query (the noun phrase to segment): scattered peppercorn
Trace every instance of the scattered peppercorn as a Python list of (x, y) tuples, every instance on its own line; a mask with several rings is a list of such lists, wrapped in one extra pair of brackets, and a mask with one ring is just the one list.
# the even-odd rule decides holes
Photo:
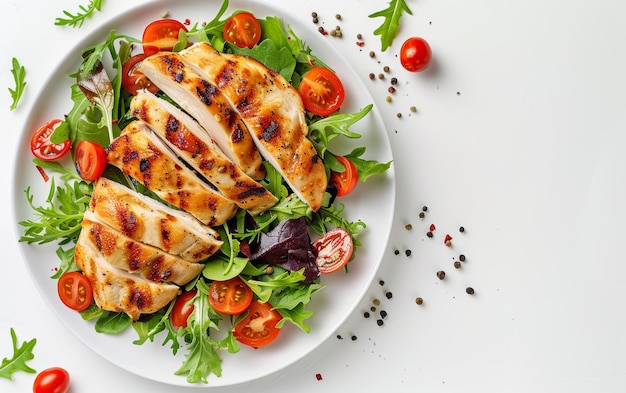
[(392, 77), (391, 79), (391, 83), (392, 85), (396, 85), (398, 82), (397, 78), (396, 77)]
[(392, 97), (388, 96), (386, 96), (386, 102), (390, 103), (391, 101), (392, 103)]
[(337, 20), (341, 20), (342, 18), (342, 16), (340, 14), (336, 14), (335, 17)]
[(379, 73), (378, 76), (378, 78), (382, 80), (383, 78), (384, 80), (384, 74), (383, 73)]
[(374, 51), (370, 51), (369, 54), (370, 57), (373, 58), (375, 57), (375, 53)]
[(311, 15), (314, 19), (315, 18), (319, 16), (318, 15), (316, 12), (312, 12)]
[(363, 315), (365, 318), (369, 318), (370, 317), (370, 313), (366, 311), (366, 313), (365, 311)]
[(358, 33), (356, 37), (358, 40), (362, 40), (363, 37), (361, 33)]
[(335, 30), (331, 30), (330, 33), (331, 36), (334, 37), (337, 35), (337, 34)]
[(441, 280), (444, 280), (445, 278), (445, 271), (439, 271), (436, 273), (437, 277)]
[(319, 21), (317, 17), (313, 17), (315, 18), (312, 18), (312, 22), (315, 24), (317, 24)]
[(321, 374), (319, 373), (316, 374), (316, 379), (319, 381), (323, 379)]
[(373, 304), (376, 306), (379, 306), (380, 304), (380, 300), (376, 298), (376, 299), (373, 300)]
[(422, 305), (423, 303), (423, 299), (420, 297), (416, 297), (415, 301), (417, 305)]
[(426, 235), (427, 235), (427, 237), (431, 238), (433, 237), (433, 233), (430, 231), (428, 231)]
[(373, 80), (375, 79), (375, 75), (374, 73), (370, 73), (369, 76), (370, 79)]
[(409, 109), (410, 111), (414, 113), (417, 112), (417, 108), (415, 106), (411, 106)]
[(356, 335), (352, 335), (351, 338), (352, 341), (356, 341), (357, 340), (357, 336)]
[(411, 256), (412, 252), (410, 249), (408, 249), (405, 251), (405, 255), (408, 257)]
[(396, 92), (396, 89), (392, 86), (391, 85), (388, 89), (388, 92), (392, 94)]
[(344, 339), (343, 338), (340, 334), (337, 334), (336, 338), (340, 340)]
[(458, 96), (462, 95), (461, 94), (460, 91), (457, 91), (456, 94)]
[(465, 233), (465, 228), (462, 226), (459, 228), (459, 232), (463, 233), (464, 231)]
[(420, 212), (419, 214), (419, 218), (423, 219), (424, 217), (425, 219), (425, 214), (424, 212)]
[(412, 228), (412, 224), (406, 224), (405, 227), (406, 230), (411, 230)]
[(386, 292), (385, 295), (387, 299), (391, 299), (393, 296), (392, 292)]
[(401, 118), (402, 116), (402, 115), (399, 111), (396, 115), (397, 118)]
[(370, 310), (371, 312), (375, 312), (376, 311), (376, 307), (372, 306), (371, 305)]
[(454, 267), (457, 269), (461, 268), (461, 263), (459, 261), (455, 261), (454, 263)]
[(379, 283), (379, 285), (383, 286), (385, 283), (383, 280), (380, 280)]
[(384, 322), (382, 319), (378, 319), (377, 321), (377, 325), (380, 326), (381, 326), (385, 323)]
[(383, 69), (384, 72), (388, 73), (390, 71), (390, 67), (388, 66), (384, 66)]
[(444, 240), (444, 244), (448, 247), (449, 247), (453, 244), (451, 243), (452, 237), (448, 234), (447, 233)]
[(387, 317), (388, 314), (387, 313), (385, 310), (381, 310), (380, 313), (381, 318), (383, 318), (383, 319)]
[(462, 255), (459, 255), (459, 260), (463, 262), (466, 260), (466, 256), (464, 254), (460, 254)]
[(400, 251), (396, 249), (395, 251), (394, 249), (394, 254), (397, 255), (399, 255)]
[(428, 210), (427, 206), (423, 206), (422, 209), (423, 212), (426, 212)]
[(467, 287), (466, 289), (466, 293), (472, 295), (475, 293), (474, 289), (471, 287)]
[(324, 28), (320, 26), (318, 29), (318, 32), (323, 33), (325, 32)]

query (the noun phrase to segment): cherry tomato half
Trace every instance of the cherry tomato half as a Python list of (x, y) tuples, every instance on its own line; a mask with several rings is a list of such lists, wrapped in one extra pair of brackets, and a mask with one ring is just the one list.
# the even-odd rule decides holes
[(321, 273), (325, 274), (334, 272), (346, 265), (352, 256), (354, 248), (352, 239), (348, 232), (343, 228), (338, 227), (331, 230), (313, 242), (312, 244), (318, 255), (316, 261), (316, 263)]
[(225, 23), (223, 33), (224, 40), (231, 43), (240, 48), (246, 47), (250, 49), (254, 47), (259, 41), (261, 37), (261, 27), (259, 22), (250, 12), (240, 12), (230, 17)]
[(346, 169), (342, 172), (338, 172), (332, 171), (330, 177), (330, 182), (337, 188), (337, 197), (341, 197), (350, 194), (356, 186), (358, 182), (358, 171), (354, 163), (350, 160), (342, 156), (336, 156), (336, 158)]
[(40, 372), (36, 377), (33, 384), (33, 393), (67, 393), (70, 383), (70, 375), (65, 369), (58, 367), (51, 367)]
[(54, 119), (45, 124), (36, 131), (31, 138), (30, 145), (31, 150), (34, 156), (45, 161), (55, 161), (59, 159), (69, 152), (71, 145), (69, 139), (59, 144), (55, 144), (50, 141), (50, 138), (56, 127), (61, 121), (60, 119)]
[(160, 51), (171, 51), (178, 41), (179, 33), (181, 29), (186, 32), (189, 30), (180, 22), (173, 19), (159, 19), (150, 23), (144, 30), (142, 38), (143, 52), (148, 56), (156, 53)]
[(251, 303), (247, 310), (246, 316), (235, 325), (233, 333), (234, 337), (241, 343), (254, 348), (258, 348), (267, 345), (275, 340), (278, 336), (281, 328), (275, 327), (282, 318), (281, 314), (277, 311), (273, 309), (269, 303), (262, 303), (255, 299)]
[(149, 80), (138, 68), (142, 61), (148, 56), (144, 53), (141, 54), (138, 54), (131, 57), (123, 64), (122, 71), (122, 86), (132, 95), (136, 95), (137, 91), (142, 89), (146, 89), (155, 95), (160, 89)]
[(170, 319), (171, 323), (174, 328), (187, 327), (188, 325), (188, 319), (194, 309), (194, 305), (190, 303), (192, 299), (196, 296), (197, 290), (192, 290), (190, 291), (186, 291), (179, 295), (175, 302), (172, 310), (170, 315)]
[(68, 307), (77, 311), (81, 311), (88, 308), (93, 298), (92, 286), (89, 280), (81, 273), (77, 271), (71, 271), (63, 274), (58, 280), (57, 287), (59, 296), (62, 302)]
[(84, 181), (94, 181), (102, 174), (107, 164), (107, 157), (104, 148), (98, 143), (86, 140), (81, 140), (76, 147), (76, 168), (79, 175)]
[(211, 306), (217, 311), (223, 314), (232, 315), (237, 315), (243, 313), (249, 306), (253, 298), (253, 292), (243, 280), (239, 277), (235, 277), (225, 281), (213, 281), (210, 286), (208, 295)]
[(304, 106), (308, 111), (321, 116), (327, 116), (339, 109), (343, 103), (345, 96), (345, 90), (341, 81), (334, 72), (324, 67), (314, 67), (305, 74), (298, 88), (299, 93), (303, 101)]
[(400, 51), (400, 62), (405, 69), (412, 72), (424, 71), (429, 65), (431, 60), (432, 54), (430, 46), (423, 38), (417, 37), (410, 37), (403, 44)]

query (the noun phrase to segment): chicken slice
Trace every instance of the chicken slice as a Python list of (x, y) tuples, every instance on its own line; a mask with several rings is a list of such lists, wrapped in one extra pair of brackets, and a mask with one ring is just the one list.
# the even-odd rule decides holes
[(190, 262), (198, 262), (207, 258), (214, 254), (222, 245), (219, 235), (214, 229), (202, 224), (189, 213), (174, 209), (154, 199), (136, 192), (127, 187), (102, 177), (96, 182), (91, 198), (89, 208), (97, 220), (106, 224), (133, 239), (161, 249), (166, 252), (180, 257)]
[(277, 203), (278, 199), (264, 187), (244, 173), (240, 168), (227, 158), (211, 138), (194, 119), (172, 104), (146, 91), (140, 91), (132, 101), (130, 107), (132, 115), (147, 123), (154, 132), (167, 142), (175, 153), (185, 161), (217, 188), (223, 195), (253, 215), (259, 214)]
[(265, 169), (262, 164), (262, 157), (246, 129), (239, 116), (219, 90), (188, 67), (185, 64), (177, 53), (167, 52), (160, 52), (143, 60), (139, 68), (148, 78), (183, 109), (195, 118), (217, 144), (227, 157), (237, 165), (252, 178), (257, 180), (265, 178)]
[(233, 202), (227, 199), (204, 182), (191, 170), (182, 164), (172, 151), (141, 121), (132, 121), (110, 145), (107, 149), (107, 158), (109, 163), (119, 168), (125, 173), (139, 181), (165, 201), (188, 212), (205, 224), (211, 226), (221, 225), (236, 214), (237, 207)]
[(308, 130), (305, 120), (305, 111), (299, 94), (284, 77), (254, 59), (240, 55), (222, 55), (207, 43), (203, 42), (195, 44), (180, 52), (187, 65), (219, 89), (241, 116), (263, 157), (282, 174), (294, 192), (315, 211), (319, 210), (327, 185), (327, 178), (323, 163), (311, 141), (307, 138)]
[(138, 320), (141, 314), (148, 314), (156, 312), (165, 306), (176, 297), (179, 287), (173, 284), (152, 282), (136, 274), (132, 274), (111, 265), (88, 236), (79, 236), (74, 253), (75, 262), (89, 280), (92, 285), (94, 300), (101, 309), (116, 312), (124, 312), (134, 321)]
[(119, 269), (138, 274), (149, 281), (171, 283), (182, 285), (186, 284), (198, 275), (203, 268), (203, 264), (189, 262), (183, 259), (167, 253), (157, 248), (134, 240), (98, 221), (94, 214), (88, 211), (84, 215), (80, 236), (85, 236), (96, 246), (101, 254), (105, 256), (109, 264)]

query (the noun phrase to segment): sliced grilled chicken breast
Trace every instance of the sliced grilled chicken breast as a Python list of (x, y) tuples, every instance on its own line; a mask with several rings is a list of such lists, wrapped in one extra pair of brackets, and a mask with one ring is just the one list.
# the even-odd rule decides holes
[(278, 73), (269, 69), (261, 63), (249, 57), (238, 55), (222, 55), (207, 43), (197, 43), (182, 51), (181, 55), (188, 66), (219, 89), (237, 111), (251, 134), (257, 147), (265, 159), (271, 163), (283, 176), (297, 195), (315, 211), (320, 208), (327, 185), (327, 179), (323, 163), (311, 141), (307, 138), (308, 130), (305, 120), (305, 112), (299, 93)]
[(211, 226), (221, 225), (234, 216), (237, 206), (213, 189), (182, 163), (175, 155), (149, 128), (146, 124), (140, 121), (134, 121), (125, 128), (119, 137), (114, 140), (107, 149), (107, 158), (109, 163), (119, 168), (125, 173), (139, 181), (165, 201), (188, 212), (205, 224)]
[(152, 282), (136, 274), (132, 274), (111, 265), (87, 235), (78, 237), (74, 253), (74, 261), (91, 283), (95, 302), (101, 309), (116, 312), (125, 312), (133, 321), (137, 321), (141, 314), (148, 314), (156, 312), (165, 306), (176, 297), (179, 287), (173, 284)]
[(130, 107), (132, 115), (147, 123), (153, 131), (166, 141), (173, 151), (216, 187), (223, 195), (253, 215), (263, 212), (278, 202), (277, 198), (264, 187), (244, 173), (240, 168), (227, 158), (211, 138), (194, 119), (172, 104), (146, 91), (140, 91), (132, 101)]
[(159, 283), (163, 282), (184, 285), (197, 276), (203, 268), (203, 264), (189, 262), (183, 259), (167, 253), (157, 248), (134, 240), (98, 221), (92, 212), (87, 211), (82, 222), (82, 228), (80, 236), (85, 236), (93, 243), (112, 266), (132, 273), (136, 273), (148, 280)]
[(217, 232), (213, 229), (201, 223), (189, 213), (174, 209), (154, 199), (136, 192), (116, 182), (101, 177), (96, 183), (91, 198), (89, 208), (97, 220), (106, 224), (133, 239), (161, 249), (166, 252), (180, 257), (190, 262), (198, 262), (211, 256), (221, 247), (222, 243)]
[(229, 159), (239, 166), (242, 170), (252, 178), (258, 180), (265, 177), (265, 169), (262, 164), (262, 158), (258, 150), (237, 113), (232, 108), (228, 101), (215, 86), (202, 78), (185, 64), (177, 53), (167, 52), (160, 52), (143, 60), (139, 68), (151, 81), (163, 91), (181, 107), (198, 121)]

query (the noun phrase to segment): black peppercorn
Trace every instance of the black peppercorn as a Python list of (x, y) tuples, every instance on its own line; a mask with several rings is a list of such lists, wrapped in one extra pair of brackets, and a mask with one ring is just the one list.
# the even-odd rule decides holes
[(445, 272), (443, 271), (438, 271), (436, 274), (439, 279), (441, 280), (445, 279)]

